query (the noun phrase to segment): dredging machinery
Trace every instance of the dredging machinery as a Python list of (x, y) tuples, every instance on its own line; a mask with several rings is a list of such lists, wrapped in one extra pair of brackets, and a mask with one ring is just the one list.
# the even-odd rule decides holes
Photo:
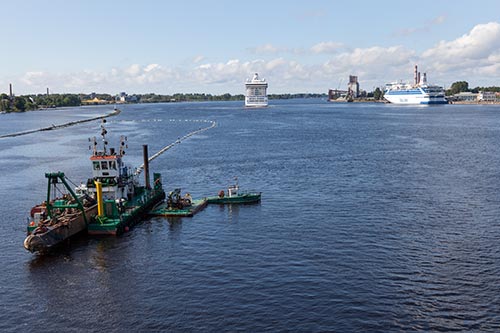
[(134, 171), (125, 165), (124, 158), (127, 138), (121, 135), (119, 149), (109, 148), (106, 137), (107, 131), (105, 127), (106, 120), (103, 118), (101, 126), (102, 148), (98, 149), (99, 145), (95, 137), (90, 139), (92, 152), (90, 159), (92, 170), (92, 177), (73, 189), (70, 185), (67, 176), (62, 172), (45, 173), (48, 182), (46, 200), (31, 209), (24, 246), (29, 252), (45, 252), (69, 239), (79, 233), (86, 232), (91, 235), (119, 235), (132, 226), (154, 206), (165, 198), (165, 193), (162, 186), (161, 176), (158, 172), (153, 174), (153, 183), (150, 182), (148, 153), (148, 145), (143, 145), (144, 165), (144, 186), (140, 184)]

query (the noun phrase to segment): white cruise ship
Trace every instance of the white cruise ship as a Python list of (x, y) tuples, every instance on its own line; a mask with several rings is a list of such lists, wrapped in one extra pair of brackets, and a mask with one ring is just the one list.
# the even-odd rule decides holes
[(265, 79), (260, 79), (256, 72), (251, 80), (247, 79), (245, 86), (246, 86), (245, 105), (247, 107), (264, 107), (268, 106), (267, 89), (268, 85)]
[(384, 93), (384, 98), (391, 103), (398, 104), (447, 104), (448, 102), (445, 98), (445, 92), (443, 88), (439, 86), (427, 84), (426, 73), (424, 73), (421, 79), (417, 66), (415, 66), (414, 84), (395, 83), (387, 84)]

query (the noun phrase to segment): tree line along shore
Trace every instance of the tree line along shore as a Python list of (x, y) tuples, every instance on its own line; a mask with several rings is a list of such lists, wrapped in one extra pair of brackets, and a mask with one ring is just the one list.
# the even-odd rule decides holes
[[(178, 93), (170, 95), (153, 94), (155, 93), (127, 95), (123, 93), (118, 95), (104, 94), (45, 94), (12, 96), (2, 93), (0, 96), (0, 112), (21, 112), (48, 108), (67, 107), (72, 107), (86, 105), (99, 105), (123, 103), (155, 103), (178, 102), (213, 101), (243, 101), (246, 97), (242, 94), (232, 95), (228, 93), (220, 95), (216, 95), (201, 93)], [(480, 91), (487, 92), (494, 92), (500, 95), (500, 87), (495, 86), (487, 87), (477, 87), (470, 89), (467, 81), (457, 81), (452, 84), (449, 89), (446, 89), (446, 96), (452, 96), (456, 94), (467, 92), (476, 93)], [(328, 94), (324, 93), (298, 93), (294, 94), (269, 94), (268, 98), (272, 100), (302, 98), (328, 98)], [(372, 92), (367, 94), (364, 99), (358, 101), (383, 101), (383, 89), (377, 88)]]
[[(155, 103), (178, 102), (213, 101), (235, 101), (244, 100), (245, 96), (241, 94), (236, 95), (232, 95), (228, 93), (220, 95), (215, 95), (200, 93), (179, 93), (171, 95), (163, 95), (151, 93), (147, 94), (122, 95), (100, 94), (44, 94), (32, 95), (10, 96), (4, 93), (0, 95), (0, 112), (21, 112), (48, 108), (69, 107), (88, 105), (98, 105), (128, 103)], [(306, 93), (300, 93), (296, 94), (272, 94), (268, 95), (268, 99), (316, 98), (326, 98), (328, 94)]]

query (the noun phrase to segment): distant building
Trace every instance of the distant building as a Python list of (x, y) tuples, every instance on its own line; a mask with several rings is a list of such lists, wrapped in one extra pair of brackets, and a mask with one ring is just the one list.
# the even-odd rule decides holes
[[(328, 94), (328, 100), (331, 101), (337, 100), (338, 101), (352, 101), (353, 98), (357, 98), (362, 97), (360, 93), (359, 85), (357, 76), (349, 75), (349, 81), (347, 86), (347, 90), (333, 89), (329, 89)], [(364, 92), (365, 97), (367, 92)], [(340, 83), (339, 86), (340, 89)]]
[(329, 89), (328, 92), (328, 100), (331, 101), (337, 100), (339, 98), (345, 98), (348, 92), (345, 90), (333, 89)]
[(496, 102), (496, 93), (494, 92), (485, 92), (479, 91), (479, 93), (477, 97), (478, 101), (489, 102)]
[(131, 95), (127, 96), (126, 101), (130, 103), (136, 103), (140, 100), (139, 99), (136, 95), (133, 95), (129, 96)]
[(474, 102), (478, 101), (478, 95), (480, 94), (469, 92), (461, 92), (457, 94), (455, 94), (449, 98), (453, 101), (466, 102)]
[(348, 91), (348, 95), (353, 98), (358, 98), (359, 96), (359, 88), (358, 77), (356, 76), (351, 75), (349, 76)]
[(138, 97), (135, 95), (128, 95), (126, 92), (122, 92), (115, 96), (115, 102), (118, 103), (137, 103), (138, 101)]
[(100, 105), (109, 104), (110, 102), (106, 100), (100, 99), (96, 97), (92, 98), (94, 99), (86, 99), (81, 101), (81, 104), (84, 105)]
[(126, 92), (122, 92), (117, 95), (116, 94), (115, 101), (118, 103), (125, 103), (127, 98), (127, 94)]
[(479, 91), (479, 93), (465, 92), (461, 92), (448, 97), (449, 100), (453, 102), (466, 102), (473, 103), (480, 102), (491, 103), (495, 103), (500, 100), (500, 94), (493, 92)]

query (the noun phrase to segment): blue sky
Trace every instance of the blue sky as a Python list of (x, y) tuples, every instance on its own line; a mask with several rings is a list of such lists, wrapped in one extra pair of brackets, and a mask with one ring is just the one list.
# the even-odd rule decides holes
[(470, 87), (500, 85), (500, 1), (485, 0), (475, 3), (468, 1), (422, 0), (417, 2), (401, 1), (328, 1), (324, 0), (290, 1), (272, 0), (232, 1), (156, 1), (152, 0), (132, 1), (101, 0), (71, 1), (0, 0), (2, 10), (0, 28), (3, 33), (0, 55), (0, 92), (7, 92), (9, 83), (13, 84), (15, 94), (44, 93), (47, 87), (54, 93), (118, 92), (171, 94), (176, 92), (223, 93), (239, 94), (244, 92), (244, 81), (256, 71), (269, 82), (269, 93), (326, 92), (330, 88), (344, 88), (349, 75), (357, 75), (362, 89), (370, 91), (388, 82), (412, 80), (414, 64), (418, 64), (421, 72), (427, 72), (428, 82), (446, 86), (456, 81), (468, 80)]

